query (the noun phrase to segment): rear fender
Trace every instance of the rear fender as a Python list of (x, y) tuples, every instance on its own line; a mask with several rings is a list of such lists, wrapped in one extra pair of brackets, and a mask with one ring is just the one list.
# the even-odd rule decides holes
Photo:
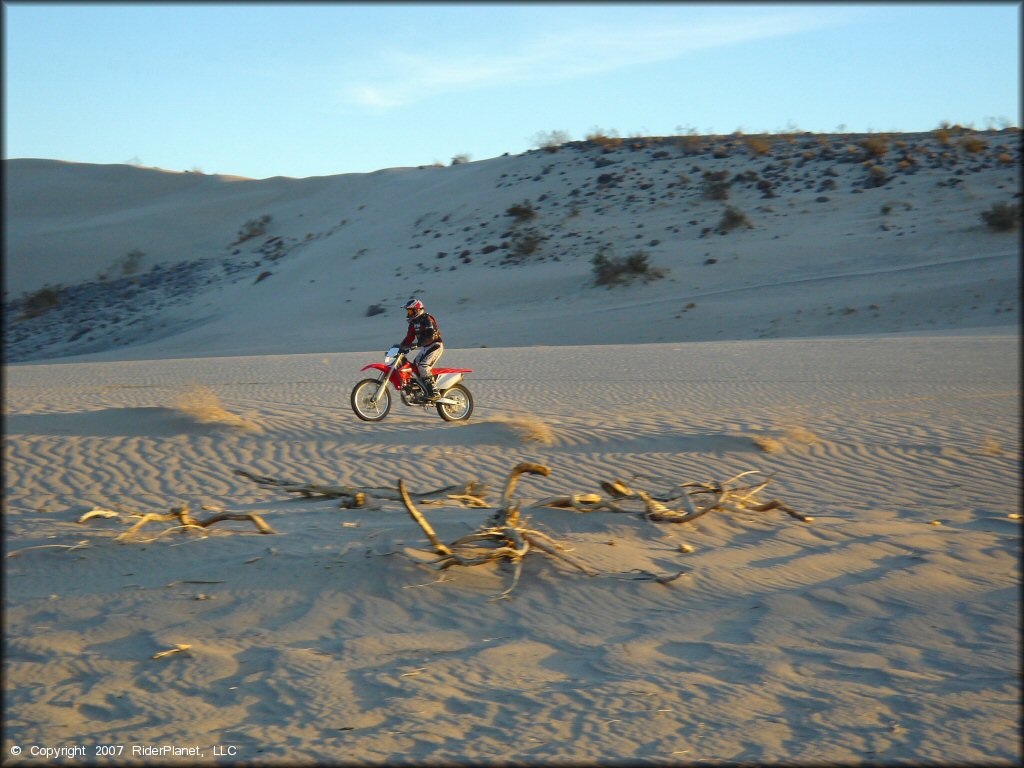
[(439, 371), (435, 369), (435, 385), (438, 390), (443, 392), (461, 381), (465, 372), (470, 372), (457, 369), (443, 369)]

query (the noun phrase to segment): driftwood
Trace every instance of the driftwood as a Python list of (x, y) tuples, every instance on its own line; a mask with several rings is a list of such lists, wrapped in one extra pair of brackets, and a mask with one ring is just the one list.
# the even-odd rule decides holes
[(176, 644), (173, 648), (156, 653), (151, 658), (155, 660), (186, 651), (192, 647), (191, 644)]
[[(622, 480), (606, 481), (599, 483), (608, 496), (591, 493), (554, 496), (534, 502), (531, 506), (567, 509), (582, 513), (601, 511), (620, 513), (633, 513), (639, 511), (648, 519), (657, 522), (684, 523), (693, 521), (712, 511), (763, 512), (778, 509), (801, 521), (810, 522), (815, 518), (797, 512), (778, 499), (761, 502), (755, 498), (770, 482), (770, 478), (756, 485), (737, 485), (738, 480), (752, 474), (758, 474), (758, 470), (749, 470), (722, 482), (688, 482), (676, 485), (666, 494), (656, 495), (632, 487)], [(630, 509), (622, 503), (629, 501), (642, 501), (643, 510)], [(668, 504), (677, 505), (680, 509), (674, 509)]]
[[(279, 489), (308, 498), (340, 499), (340, 508), (362, 508), (371, 506), (374, 500), (402, 501), (400, 493), (391, 487), (379, 487), (313, 484), (292, 482), (255, 474), (239, 469), (234, 469), (233, 474), (246, 478), (265, 488)], [(412, 495), (423, 504), (441, 504), (448, 500), (456, 501), (468, 507), (488, 507), (485, 499), (487, 491), (486, 486), (476, 481), (466, 482)]]
[[(645, 507), (644, 514), (648, 519), (658, 522), (685, 523), (696, 519), (712, 511), (751, 512), (764, 512), (778, 509), (803, 522), (812, 522), (814, 518), (798, 512), (777, 499), (762, 502), (755, 497), (770, 484), (771, 478), (753, 485), (740, 485), (736, 482), (749, 475), (760, 474), (757, 470), (750, 470), (739, 474), (723, 482), (689, 482), (677, 485), (668, 494), (658, 497), (641, 490), (634, 490), (621, 480), (601, 483), (603, 489), (615, 500), (640, 499)], [(677, 502), (683, 508), (675, 510), (666, 505), (671, 502)]]
[(55, 544), (30, 546), (7, 553), (6, 557), (11, 558), (19, 555), (25, 552), (53, 548), (59, 548), (68, 550), (69, 552), (89, 546), (88, 540), (81, 540), (73, 545), (69, 545)]
[(260, 534), (273, 534), (277, 532), (267, 524), (260, 515), (253, 513), (219, 513), (205, 520), (200, 520), (192, 516), (187, 504), (180, 507), (175, 507), (168, 514), (149, 513), (129, 529), (115, 538), (118, 542), (132, 538), (142, 527), (150, 522), (178, 521), (179, 525), (167, 530), (196, 528), (205, 529), (224, 520), (247, 520), (253, 522)]
[(446, 545), (442, 542), (421, 512), (417, 509), (403, 479), (398, 481), (398, 489), (407, 511), (422, 529), (438, 554), (432, 564), (443, 570), (455, 565), (470, 566), (502, 560), (512, 562), (515, 567), (512, 583), (497, 599), (508, 597), (518, 584), (525, 556), (533, 549), (542, 551), (581, 570), (591, 577), (599, 574), (567, 553), (571, 551), (543, 532), (528, 527), (529, 517), (520, 519), (521, 509), (511, 498), (521, 474), (549, 475), (550, 471), (546, 466), (530, 463), (521, 463), (512, 470), (506, 483), (503, 495), (504, 505), (492, 518), (490, 525)]
[[(498, 598), (508, 597), (519, 583), (524, 559), (530, 551), (540, 551), (572, 566), (590, 576), (603, 575), (570, 554), (571, 550), (540, 530), (530, 527), (530, 517), (523, 517), (521, 506), (512, 499), (519, 480), (523, 474), (550, 475), (549, 467), (532, 463), (520, 463), (509, 473), (502, 495), (502, 505), (483, 526), (451, 543), (443, 542), (417, 505), (457, 502), (469, 507), (487, 507), (485, 486), (473, 481), (422, 492), (410, 492), (404, 480), (398, 479), (397, 488), (299, 483), (258, 475), (238, 469), (233, 472), (266, 488), (279, 489), (308, 498), (321, 497), (341, 500), (342, 508), (367, 507), (374, 500), (400, 501), (423, 532), (437, 556), (428, 564), (441, 570), (456, 566), (471, 566), (494, 562), (511, 562), (514, 566), (513, 582)], [(633, 487), (622, 479), (599, 483), (605, 494), (579, 493), (547, 497), (530, 503), (527, 507), (548, 507), (586, 513), (600, 511), (639, 514), (654, 522), (688, 523), (712, 511), (763, 512), (777, 509), (808, 523), (814, 519), (795, 511), (779, 500), (760, 501), (756, 498), (772, 478), (750, 485), (741, 484), (742, 478), (759, 473), (751, 469), (722, 482), (687, 482), (673, 486), (666, 493), (656, 494)], [(634, 569), (624, 574), (603, 574), (666, 584), (680, 577), (686, 570), (664, 575)], [(693, 551), (684, 544), (679, 551)]]
[[(752, 474), (758, 474), (758, 470), (749, 470), (722, 482), (688, 482), (676, 485), (668, 494), (655, 495), (639, 489), (635, 490), (622, 480), (606, 481), (599, 483), (609, 498), (596, 494), (580, 494), (551, 497), (537, 501), (532, 506), (569, 509), (583, 513), (598, 511), (629, 513), (637, 511), (624, 507), (621, 502), (631, 500), (642, 501), (644, 508), (641, 513), (648, 519), (658, 522), (687, 523), (712, 511), (763, 512), (778, 509), (801, 521), (810, 522), (815, 519), (798, 512), (778, 499), (761, 502), (755, 498), (770, 482), (770, 478), (756, 485), (735, 485), (739, 479)], [(668, 503), (678, 504), (682, 509), (672, 509)]]

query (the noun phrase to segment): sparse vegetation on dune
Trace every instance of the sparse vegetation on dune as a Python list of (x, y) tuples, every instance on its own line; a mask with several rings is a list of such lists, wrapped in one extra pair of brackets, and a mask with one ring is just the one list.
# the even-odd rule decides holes
[[(957, 219), (955, 232), (1002, 233), (1020, 230), (1021, 206), (1014, 194), (1022, 152), (1016, 127), (984, 131), (947, 123), (934, 130), (915, 133), (812, 133), (793, 130), (760, 133), (702, 134), (691, 128), (674, 135), (621, 137), (617, 130), (595, 127), (579, 142), (559, 130), (538, 134), (540, 149), (561, 150), (557, 157), (530, 150), (518, 158), (501, 159), (492, 183), (465, 189), (487, 177), (489, 160), (478, 163), (479, 173), (451, 173), (444, 199), (422, 195), (407, 230), (386, 204), (370, 211), (356, 184), (343, 217), (294, 206), (273, 207), (216, 237), (218, 252), (189, 254), (187, 243), (169, 258), (165, 242), (150, 242), (110, 260), (92, 246), (89, 258), (110, 265), (96, 278), (54, 273), (62, 282), (4, 302), (9, 328), (5, 350), (13, 361), (95, 352), (144, 342), (160, 329), (162, 309), (177, 306), (183, 319), (197, 297), (224, 284), (243, 281), (263, 295), (295, 290), (298, 273), (304, 271), (302, 287), (316, 293), (327, 279), (340, 279), (351, 290), (366, 290), (367, 283), (349, 279), (349, 255), (354, 274), (378, 262), (399, 281), (418, 280), (430, 273), (467, 271), (479, 278), (482, 269), (548, 264), (536, 273), (604, 288), (657, 280), (668, 271), (650, 266), (655, 262), (679, 269), (679, 280), (690, 279), (689, 266), (742, 262), (752, 267), (759, 245), (791, 236), (792, 214), (811, 214), (801, 222), (818, 229), (829, 225), (819, 213), (846, 219), (845, 212), (863, 206), (886, 217), (866, 228), (850, 221), (842, 237), (907, 242), (928, 232), (951, 232), (952, 218), (929, 209), (944, 204)], [(752, 227), (749, 216), (757, 219), (756, 237), (741, 237), (735, 257), (717, 253), (689, 254), (690, 246), (715, 247), (706, 239)], [(382, 313), (384, 305), (345, 298), (343, 310), (357, 320)], [(977, 320), (987, 312), (975, 296), (968, 305)], [(394, 241), (381, 248), (372, 238), (385, 229)], [(993, 315), (1018, 310), (992, 303)], [(468, 153), (452, 157), (453, 166), (468, 162)], [(395, 246), (409, 250), (408, 259), (396, 258)], [(734, 279), (720, 265), (715, 278)], [(297, 254), (310, 260), (298, 270)], [(772, 205), (759, 205), (755, 198), (772, 199)], [(915, 200), (913, 207), (889, 196)], [(864, 252), (879, 253), (873, 241)]]
[(20, 319), (29, 319), (40, 316), (59, 306), (61, 302), (63, 290), (60, 286), (46, 286), (26, 295), (21, 301), (21, 312)]
[(723, 213), (722, 217), (716, 229), (721, 233), (727, 233), (741, 227), (751, 228), (752, 225), (746, 214), (739, 209), (733, 206), (728, 206)]
[(138, 249), (133, 249), (123, 256), (116, 259), (110, 268), (100, 273), (98, 277), (101, 282), (112, 278), (132, 276), (138, 272), (143, 258), (145, 257), (145, 253)]
[(591, 260), (595, 286), (610, 286), (629, 283), (635, 279), (640, 278), (647, 282), (665, 277), (666, 270), (659, 268), (651, 267), (648, 262), (649, 256), (647, 252), (640, 250), (634, 252), (625, 258), (610, 256), (606, 249), (602, 249)]
[(198, 385), (194, 385), (175, 399), (173, 406), (176, 410), (200, 423), (227, 426), (251, 432), (263, 432), (262, 428), (257, 423), (243, 418), (225, 409), (216, 393), (207, 387)]
[(980, 214), (982, 220), (991, 230), (999, 232), (1007, 232), (1014, 231), (1019, 227), (1022, 215), (1022, 207), (1021, 203), (1014, 204), (1010, 203), (997, 203)]
[(258, 237), (266, 233), (268, 224), (272, 220), (272, 216), (267, 213), (256, 218), (247, 221), (240, 229), (238, 233), (238, 237), (231, 245), (237, 245), (253, 238)]
[(514, 223), (522, 223), (533, 220), (538, 215), (532, 203), (528, 200), (525, 200), (521, 203), (512, 205), (506, 210), (506, 214), (514, 219)]

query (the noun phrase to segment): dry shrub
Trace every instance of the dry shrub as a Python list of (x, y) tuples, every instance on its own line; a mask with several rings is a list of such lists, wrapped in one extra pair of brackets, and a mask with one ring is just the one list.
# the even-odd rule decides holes
[(518, 233), (510, 243), (511, 249), (509, 254), (503, 263), (521, 264), (535, 256), (546, 238), (535, 228), (531, 228)]
[(1001, 232), (1008, 232), (1016, 230), (1019, 226), (1021, 219), (1021, 204), (1005, 203), (997, 203), (981, 213), (980, 217), (991, 230)]
[(988, 148), (988, 142), (980, 136), (967, 136), (961, 139), (960, 144), (961, 148), (970, 153), (976, 153), (981, 152)]
[(556, 441), (555, 433), (549, 425), (537, 417), (529, 415), (527, 416), (503, 416), (495, 418), (494, 422), (508, 426), (524, 444), (534, 443), (542, 445), (554, 445)]
[(623, 140), (615, 130), (606, 131), (595, 126), (585, 137), (586, 141), (593, 143), (603, 148), (608, 150), (616, 148), (623, 144)]
[(705, 199), (716, 200), (722, 201), (728, 199), (730, 190), (731, 183), (728, 179), (728, 171), (705, 171), (703, 175), (702, 194)]
[(506, 209), (506, 215), (510, 216), (514, 219), (516, 223), (521, 223), (532, 220), (538, 215), (532, 204), (529, 200), (525, 200), (521, 203), (515, 204)]
[(595, 284), (608, 286), (630, 282), (637, 277), (642, 277), (647, 282), (665, 277), (666, 270), (650, 266), (648, 262), (649, 256), (645, 251), (639, 250), (632, 253), (626, 259), (610, 256), (606, 249), (602, 249), (593, 257), (591, 261)]
[(21, 301), (21, 314), (19, 319), (28, 319), (40, 316), (61, 305), (63, 289), (61, 286), (45, 286), (27, 295)]
[(781, 452), (784, 448), (783, 443), (776, 438), (766, 435), (754, 435), (751, 439), (760, 450), (766, 453), (776, 453)]
[(868, 156), (874, 158), (879, 158), (884, 156), (888, 151), (888, 139), (883, 136), (873, 136), (861, 141), (860, 145), (865, 151)]
[(765, 434), (756, 434), (751, 436), (752, 441), (762, 451), (766, 453), (778, 453), (783, 451), (788, 447), (796, 445), (811, 445), (820, 441), (819, 437), (809, 430), (801, 426), (796, 425), (785, 428), (781, 436), (777, 437)]
[(271, 215), (265, 214), (259, 217), (249, 220), (241, 227), (238, 233), (238, 238), (231, 245), (237, 245), (253, 238), (258, 237), (266, 233), (268, 225), (272, 219)]
[(891, 179), (883, 167), (878, 165), (873, 165), (868, 170), (868, 176), (865, 183), (870, 188), (875, 188), (883, 186)]
[(538, 148), (551, 153), (557, 152), (560, 148), (571, 140), (569, 133), (563, 130), (540, 131), (533, 137), (533, 142)]
[(773, 141), (764, 136), (746, 136), (744, 140), (748, 149), (752, 155), (759, 156), (767, 155), (771, 152), (773, 145)]
[(228, 426), (251, 432), (263, 432), (262, 427), (255, 423), (230, 412), (225, 409), (216, 393), (204, 386), (194, 385), (174, 400), (173, 407), (180, 412), (200, 423)]
[(721, 219), (717, 227), (718, 231), (724, 233), (729, 232), (740, 227), (745, 227), (750, 228), (752, 225), (745, 213), (733, 206), (729, 206), (725, 210)]

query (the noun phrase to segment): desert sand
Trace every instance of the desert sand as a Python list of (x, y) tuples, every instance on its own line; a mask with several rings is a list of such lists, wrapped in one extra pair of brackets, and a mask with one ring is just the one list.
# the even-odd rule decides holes
[[(703, 198), (695, 166), (761, 170), (772, 158), (704, 153), (654, 158), (651, 150), (538, 152), (445, 168), (401, 169), (358, 177), (256, 181), (33, 161), (5, 161), (12, 183), (53, 196), (48, 215), (26, 195), (9, 194), (8, 288), (12, 295), (55, 283), (54, 262), (68, 290), (58, 308), (24, 321), (8, 296), (4, 378), (5, 764), (82, 764), (84, 756), (102, 764), (700, 764), (1016, 764), (1020, 757), (1020, 393), (1017, 235), (988, 231), (977, 212), (1012, 196), (1020, 166), (1000, 164), (997, 152), (1018, 151), (1015, 136), (993, 136), (990, 160), (921, 169), (880, 187), (849, 192), (865, 167), (816, 159), (813, 183), (757, 203), (758, 187), (734, 184), (731, 201), (751, 213), (752, 228), (700, 234), (722, 217), (722, 203)], [(488, 510), (450, 500), (418, 506), (445, 543), (469, 534), (494, 514), (509, 470), (522, 461), (545, 465), (549, 476), (522, 476), (514, 496), (530, 522), (598, 573), (592, 577), (537, 549), (527, 554), (514, 591), (509, 563), (432, 569), (432, 546), (400, 502), (380, 498), (355, 509), (258, 485), (233, 471), (307, 483), (428, 490), (474, 479), (488, 486)], [(399, 301), (422, 294), (450, 343), (442, 364), (466, 367), (477, 409), (466, 424), (398, 404), (382, 423), (359, 422), (348, 405), (350, 388), (404, 330)], [(551, 495), (606, 492), (600, 482), (619, 479), (652, 493), (686, 481), (718, 482), (752, 469), (771, 481), (763, 493), (814, 519), (803, 522), (780, 511), (714, 511), (688, 523), (655, 522), (632, 500), (619, 513), (536, 506)], [(470, 221), (506, 231), (505, 208), (528, 197), (539, 207), (547, 239), (537, 258), (510, 263), (501, 248), (452, 265)], [(606, 288), (590, 284), (590, 254), (605, 240), (622, 256), (637, 242), (665, 277)], [(594, 157), (609, 157), (642, 180), (689, 173), (694, 187), (598, 190)], [(142, 516), (186, 504), (197, 515), (256, 513), (275, 533), (232, 519), (199, 530), (156, 520), (126, 535)], [(151, 287), (136, 274), (90, 282), (112, 252), (136, 246), (161, 266)], [(280, 230), (228, 248), (240, 223), (267, 210)], [(558, 231), (565, 243), (554, 247), (554, 202), (568, 213), (574, 188), (596, 191)], [(833, 167), (850, 177), (818, 204), (818, 173)], [(274, 236), (288, 247), (278, 259), (253, 257)], [(167, 241), (178, 222), (176, 247), (156, 260), (154, 243)], [(34, 234), (49, 237), (36, 253), (16, 250)], [(191, 284), (171, 289), (167, 280), (183, 264)], [(357, 234), (325, 231), (346, 215)], [(556, 181), (563, 193), (525, 192)]]

